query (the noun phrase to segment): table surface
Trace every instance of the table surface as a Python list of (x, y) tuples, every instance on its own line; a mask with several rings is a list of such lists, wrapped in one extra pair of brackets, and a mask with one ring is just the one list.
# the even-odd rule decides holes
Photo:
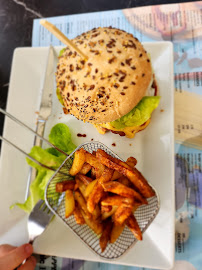
[[(0, 0), (0, 107), (5, 108), (6, 106), (10, 72), (13, 53), (14, 49), (17, 47), (31, 46), (32, 32), (33, 19), (43, 17), (47, 17), (81, 13), (128, 8), (142, 6), (171, 3), (176, 3), (176, 1), (170, 0), (144, 0), (146, 1), (138, 0), (86, 0), (42, 0), (44, 1), (36, 0)], [(4, 118), (1, 114), (0, 117), (0, 135), (2, 133)], [(181, 0), (177, 2), (188, 2), (191, 0)]]
[[(9, 85), (9, 80), (12, 58), (14, 49), (18, 47), (31, 46), (32, 42), (32, 33), (33, 19), (38, 18), (75, 14), (120, 9), (144, 6), (153, 5), (176, 3), (177, 1), (169, 0), (109, 0), (42, 0), (0, 0), (0, 107), (6, 109), (7, 96)], [(191, 267), (185, 269), (194, 269), (188, 261), (192, 258), (196, 264), (202, 257), (194, 255), (200, 254), (200, 244), (197, 240), (198, 236), (201, 235), (200, 228), (201, 220), (201, 216), (197, 216), (201, 207), (197, 205), (196, 200), (202, 193), (201, 185), (196, 193), (195, 180), (201, 178), (201, 171), (197, 168), (201, 168), (201, 153), (198, 149), (193, 149), (180, 146), (176, 151), (177, 154), (175, 182), (177, 186), (176, 199), (180, 206), (183, 201), (186, 208), (179, 208), (176, 221), (180, 231), (183, 228), (180, 235), (185, 235), (184, 230), (189, 236), (189, 223), (192, 231), (192, 243), (194, 247), (191, 253), (190, 245), (187, 245), (185, 251), (181, 252), (181, 248), (184, 243), (184, 238), (182, 238), (182, 245), (179, 245), (179, 249), (176, 254), (177, 259)], [(185, 177), (189, 184), (189, 196), (185, 195), (187, 186), (183, 186), (181, 177), (187, 173), (187, 164), (190, 164), (194, 171), (189, 171), (189, 174)], [(195, 86), (195, 82), (192, 78), (193, 93), (199, 93), (201, 85)], [(4, 118), (0, 113), (0, 135), (2, 134)], [(196, 210), (196, 217), (191, 212), (191, 217), (189, 217), (189, 206), (193, 212)], [(178, 88), (181, 81), (180, 77), (176, 79)], [(185, 89), (189, 92), (187, 82), (184, 82)], [(191, 2), (191, 0), (177, 0), (180, 2)], [(195, 59), (195, 54), (191, 54), (191, 60)], [(196, 159), (199, 167), (195, 165)], [(193, 71), (193, 67), (187, 71)], [(183, 260), (187, 257), (187, 262)], [(180, 67), (177, 71), (181, 71)], [(1, 140), (0, 142), (0, 150), (1, 148)], [(184, 63), (181, 64), (184, 68)]]

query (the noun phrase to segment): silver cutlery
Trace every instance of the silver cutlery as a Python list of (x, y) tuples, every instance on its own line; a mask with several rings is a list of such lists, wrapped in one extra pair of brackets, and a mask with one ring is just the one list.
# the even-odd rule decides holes
[(36, 238), (37, 237), (42, 234), (45, 229), (53, 217), (53, 214), (47, 206), (43, 200), (40, 200), (35, 206), (30, 214), (28, 218), (28, 227), (29, 239), (29, 243), (31, 243), (31, 245)]
[[(66, 153), (51, 143), (46, 139), (33, 130), (25, 124), (18, 119), (1, 108), (0, 107), (0, 112), (5, 115), (18, 124), (22, 126), (30, 131), (35, 134), (35, 136), (39, 137), (40, 139), (40, 140), (44, 141), (52, 147), (54, 148), (63, 154), (67, 156), (68, 156), (67, 153)], [(24, 151), (14, 144), (2, 136), (0, 136), (0, 140), (1, 140), (9, 144), (21, 152), (25, 155), (30, 159), (39, 165), (47, 169), (49, 169), (53, 171), (55, 171), (56, 170), (43, 164), (32, 157)], [(66, 175), (66, 174), (61, 172), (61, 173)]]
[[(44, 133), (45, 127), (46, 122), (51, 114), (52, 110), (52, 97), (54, 86), (54, 58), (55, 60), (54, 52), (54, 48), (50, 45), (48, 52), (47, 61), (44, 75), (43, 79), (42, 90), (41, 89), (42, 94), (38, 117), (36, 127), (36, 133), (43, 137)], [(36, 175), (36, 171), (34, 168), (30, 168), (30, 174), (28, 178), (28, 183), (25, 198), (26, 200), (29, 194), (29, 187), (31, 182), (35, 179)], [(38, 136), (39, 137), (35, 137), (34, 144), (34, 146), (42, 146), (42, 141), (40, 137)]]

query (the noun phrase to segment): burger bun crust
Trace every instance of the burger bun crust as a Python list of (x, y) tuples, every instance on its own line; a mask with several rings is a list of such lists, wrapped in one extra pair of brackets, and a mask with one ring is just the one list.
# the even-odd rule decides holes
[(131, 111), (139, 102), (146, 93), (148, 89), (152, 84), (153, 76), (152, 68), (149, 56), (140, 42), (130, 34), (118, 29), (110, 28), (100, 28), (94, 29), (79, 36), (72, 40), (77, 47), (89, 58), (86, 61), (76, 52), (71, 48), (67, 46), (59, 60), (56, 75), (56, 81), (66, 108), (68, 112), (81, 120), (96, 124), (110, 122), (117, 119)]

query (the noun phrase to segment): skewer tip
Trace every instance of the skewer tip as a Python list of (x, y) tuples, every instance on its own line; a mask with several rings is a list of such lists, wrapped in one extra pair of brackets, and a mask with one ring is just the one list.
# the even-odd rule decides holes
[(44, 19), (42, 19), (41, 21), (40, 19), (40, 24), (43, 26), (48, 22)]

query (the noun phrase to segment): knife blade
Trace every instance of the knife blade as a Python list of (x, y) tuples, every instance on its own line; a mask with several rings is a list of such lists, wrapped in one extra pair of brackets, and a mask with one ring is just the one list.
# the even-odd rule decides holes
[[(45, 125), (52, 111), (52, 97), (54, 86), (54, 69), (55, 57), (54, 48), (50, 45), (48, 52), (47, 60), (45, 70), (42, 86), (42, 94), (39, 111), (36, 127), (36, 131), (39, 135), (43, 137), (45, 128)], [(25, 199), (27, 199), (29, 194), (29, 187), (31, 182), (35, 179), (36, 175), (36, 170), (33, 168), (31, 168), (30, 173), (28, 179), (27, 187), (25, 197)], [(42, 141), (39, 137), (35, 136), (34, 142), (34, 146), (42, 146)]]

